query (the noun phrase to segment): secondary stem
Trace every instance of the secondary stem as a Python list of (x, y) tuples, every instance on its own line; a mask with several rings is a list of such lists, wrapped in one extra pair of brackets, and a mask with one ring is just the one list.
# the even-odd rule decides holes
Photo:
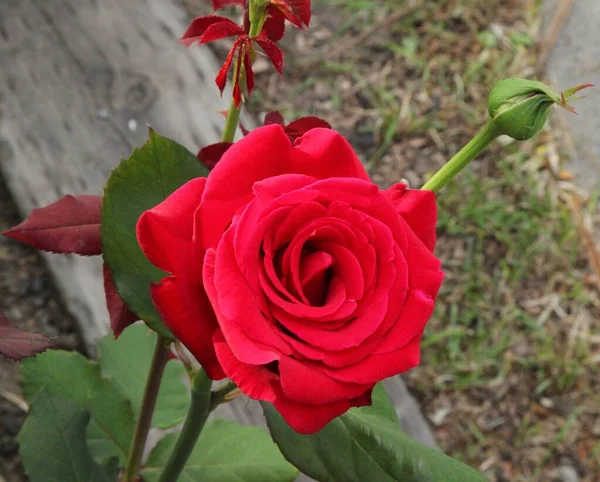
[(464, 147), (437, 172), (421, 189), (437, 192), (441, 189), (451, 180), (494, 140), (501, 134), (489, 118), (488, 121), (482, 130)]
[(159, 478), (159, 482), (172, 482), (177, 480), (181, 473), (194, 447), (207, 419), (210, 412), (211, 404), (211, 387), (212, 381), (201, 368), (192, 380), (191, 403), (181, 431), (178, 437), (174, 448)]
[(165, 367), (169, 359), (169, 351), (170, 341), (162, 336), (158, 336), (153, 357), (149, 371), (139, 417), (136, 426), (129, 453), (126, 467), (122, 477), (122, 482), (132, 482), (137, 479), (143, 453), (151, 423), (161, 382)]

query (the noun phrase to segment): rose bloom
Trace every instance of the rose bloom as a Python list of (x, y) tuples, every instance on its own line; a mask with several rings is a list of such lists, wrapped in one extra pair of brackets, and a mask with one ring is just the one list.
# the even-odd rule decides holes
[(374, 383), (417, 366), (420, 358), (420, 341), (443, 277), (438, 259), (432, 254), (435, 244), (436, 204), (433, 192), (407, 189), (404, 183), (382, 190), (372, 183), (352, 148), (342, 136), (330, 129), (314, 128), (292, 144), (281, 126), (272, 125), (258, 128), (228, 150), (208, 177), (190, 180), (158, 206), (142, 214), (137, 227), (138, 241), (149, 260), (171, 274), (150, 289), (156, 308), (176, 337), (193, 353), (213, 380), (228, 376), (250, 398), (272, 402), (292, 428), (301, 433), (314, 433), (351, 407), (370, 405)]

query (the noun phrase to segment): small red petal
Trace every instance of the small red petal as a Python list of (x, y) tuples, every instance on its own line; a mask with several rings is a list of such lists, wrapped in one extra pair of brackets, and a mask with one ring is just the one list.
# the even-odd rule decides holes
[(106, 263), (103, 267), (104, 283), (105, 295), (107, 307), (109, 314), (111, 328), (115, 338), (117, 338), (123, 331), (126, 328), (138, 320), (140, 318), (132, 312), (127, 306), (121, 297), (118, 293), (109, 269)]
[(215, 11), (224, 8), (228, 6), (239, 5), (243, 7), (245, 4), (246, 0), (212, 0), (213, 8)]
[(283, 117), (279, 111), (273, 111), (266, 114), (265, 117), (264, 121), (264, 125), (268, 125), (275, 124), (283, 126), (285, 125), (285, 122)]
[(225, 88), (227, 80), (227, 74), (232, 62), (237, 49), (242, 39), (238, 39), (233, 45), (223, 65), (219, 71), (215, 80), (215, 82), (219, 89), (221, 94), (222, 94)]
[(266, 9), (268, 16), (263, 27), (263, 31), (270, 40), (276, 42), (282, 39), (284, 35), (285, 31), (285, 21), (286, 17), (280, 9), (272, 5)]
[(244, 137), (251, 133), (250, 132), (248, 129), (247, 129), (241, 123), (239, 124), (240, 130), (241, 130)]
[(206, 16), (195, 18), (179, 41), (190, 47), (195, 43), (200, 44), (210, 42), (231, 36), (244, 35), (244, 31), (241, 27), (231, 20), (227, 18), (218, 16)]
[(283, 53), (275, 43), (269, 39), (263, 34), (253, 39), (261, 46), (261, 47), (265, 53), (269, 58), (277, 71), (281, 75), (283, 75)]
[(287, 125), (284, 129), (286, 133), (290, 138), (292, 142), (297, 138), (303, 136), (307, 132), (315, 128), (324, 128), (331, 129), (332, 127), (328, 122), (315, 116), (306, 116), (308, 117), (303, 117), (296, 120)]
[(286, 2), (292, 9), (297, 16), (301, 19), (304, 24), (308, 26), (310, 22), (311, 18), (311, 0), (286, 0)]
[(311, 18), (311, 4), (310, 0), (271, 0), (271, 5), (277, 6), (289, 21), (297, 27), (302, 29), (302, 24), (308, 25)]
[(234, 144), (230, 142), (220, 142), (218, 143), (212, 144), (204, 147), (198, 152), (197, 156), (201, 163), (210, 170), (214, 168), (214, 167), (221, 158), (226, 151)]
[(254, 73), (252, 67), (252, 61), (250, 55), (247, 50), (244, 55), (244, 64), (246, 72), (246, 83), (248, 96), (250, 96), (252, 91), (254, 87)]
[(233, 98), (235, 102), (236, 107), (239, 108), (242, 102), (242, 94), (241, 90), (240, 81), (242, 62), (242, 57), (244, 54), (244, 44), (240, 44), (238, 60), (234, 77)]

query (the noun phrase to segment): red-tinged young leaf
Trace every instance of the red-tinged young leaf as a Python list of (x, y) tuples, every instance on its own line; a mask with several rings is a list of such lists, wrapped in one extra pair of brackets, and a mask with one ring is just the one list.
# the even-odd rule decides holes
[(244, 137), (248, 135), (250, 132), (249, 130), (244, 127), (241, 123), (239, 124), (240, 130), (241, 130)]
[(252, 67), (252, 62), (249, 50), (251, 47), (251, 43), (248, 43), (248, 49), (244, 54), (244, 65), (246, 73), (246, 84), (248, 96), (250, 96), (254, 87), (254, 73)]
[(214, 11), (230, 6), (236, 5), (245, 6), (245, 1), (247, 0), (212, 0), (213, 7)]
[(303, 25), (301, 19), (293, 13), (291, 9), (283, 2), (274, 0), (272, 6), (278, 9), (284, 17), (286, 19), (296, 27), (302, 29)]
[(264, 125), (270, 125), (274, 124), (283, 126), (285, 125), (285, 121), (283, 117), (279, 111), (271, 111), (266, 114), (264, 120)]
[(271, 5), (266, 10), (268, 17), (264, 24), (262, 32), (272, 41), (276, 42), (282, 39), (285, 33), (285, 22), (286, 18), (282, 11), (275, 6)]
[(105, 295), (107, 307), (109, 314), (111, 329), (116, 340), (123, 331), (123, 330), (140, 319), (130, 310), (118, 293), (110, 272), (108, 266), (104, 263), (103, 270)]
[(220, 142), (218, 143), (212, 144), (204, 147), (198, 152), (197, 156), (201, 163), (210, 170), (214, 168), (214, 167), (221, 158), (226, 151), (234, 144), (230, 142)]
[(244, 45), (242, 44), (239, 49), (239, 53), (238, 62), (237, 62), (233, 80), (234, 84), (233, 93), (233, 97), (236, 107), (239, 108), (242, 102), (242, 93), (240, 83), (240, 79), (242, 63), (242, 58), (240, 58), (244, 55)]
[(584, 89), (594, 87), (596, 86), (593, 84), (584, 84), (565, 90), (563, 93), (566, 99), (567, 100), (568, 100), (576, 93)]
[(194, 43), (200, 44), (209, 42), (232, 36), (240, 35), (244, 35), (244, 30), (234, 22), (227, 18), (219, 16), (205, 16), (195, 18), (179, 41), (190, 47)]
[(232, 63), (237, 50), (242, 40), (238, 38), (234, 44), (229, 52), (227, 57), (223, 65), (217, 75), (215, 82), (219, 89), (221, 94), (222, 94), (225, 88), (227, 80), (227, 75)]
[(100, 228), (102, 196), (81, 195), (77, 196), (67, 195), (59, 200), (43, 208), (33, 209), (30, 215), (22, 223), (3, 233), (6, 236), (45, 251), (56, 253), (72, 253), (86, 256), (102, 254)]
[(228, 23), (222, 22), (216, 23), (210, 26), (206, 31), (202, 37), (202, 43), (206, 43), (211, 42), (225, 38), (235, 36), (241, 36), (245, 35), (244, 30), (236, 24), (231, 21), (226, 22)]
[(311, 16), (311, 9), (310, 0), (271, 0), (271, 4), (277, 7), (292, 24), (299, 28), (303, 28), (303, 24), (308, 26)]
[(307, 132), (315, 128), (324, 128), (331, 129), (332, 127), (329, 123), (324, 120), (314, 116), (306, 116), (308, 117), (303, 117), (296, 120), (287, 125), (284, 130), (293, 142), (298, 138), (302, 136)]
[(283, 75), (283, 53), (275, 43), (269, 39), (262, 33), (260, 36), (253, 39), (259, 44), (267, 56), (271, 61), (277, 71), (281, 75)]
[(308, 26), (310, 22), (311, 18), (311, 0), (285, 0), (286, 2), (306, 26)]
[(53, 340), (41, 334), (22, 331), (12, 327), (4, 314), (0, 311), (0, 354), (12, 360), (19, 360), (23, 358), (32, 357), (56, 345)]

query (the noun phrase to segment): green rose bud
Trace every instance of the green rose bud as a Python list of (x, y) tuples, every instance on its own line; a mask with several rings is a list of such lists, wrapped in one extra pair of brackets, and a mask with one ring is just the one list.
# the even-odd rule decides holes
[(538, 81), (515, 78), (500, 80), (493, 88), (489, 96), (488, 111), (494, 126), (500, 134), (507, 135), (517, 140), (525, 140), (531, 138), (541, 130), (547, 121), (551, 105), (557, 104), (573, 112), (575, 110), (566, 103), (575, 93), (584, 88), (592, 86), (590, 84), (582, 85), (568, 90), (561, 94), (557, 94), (544, 84)]

